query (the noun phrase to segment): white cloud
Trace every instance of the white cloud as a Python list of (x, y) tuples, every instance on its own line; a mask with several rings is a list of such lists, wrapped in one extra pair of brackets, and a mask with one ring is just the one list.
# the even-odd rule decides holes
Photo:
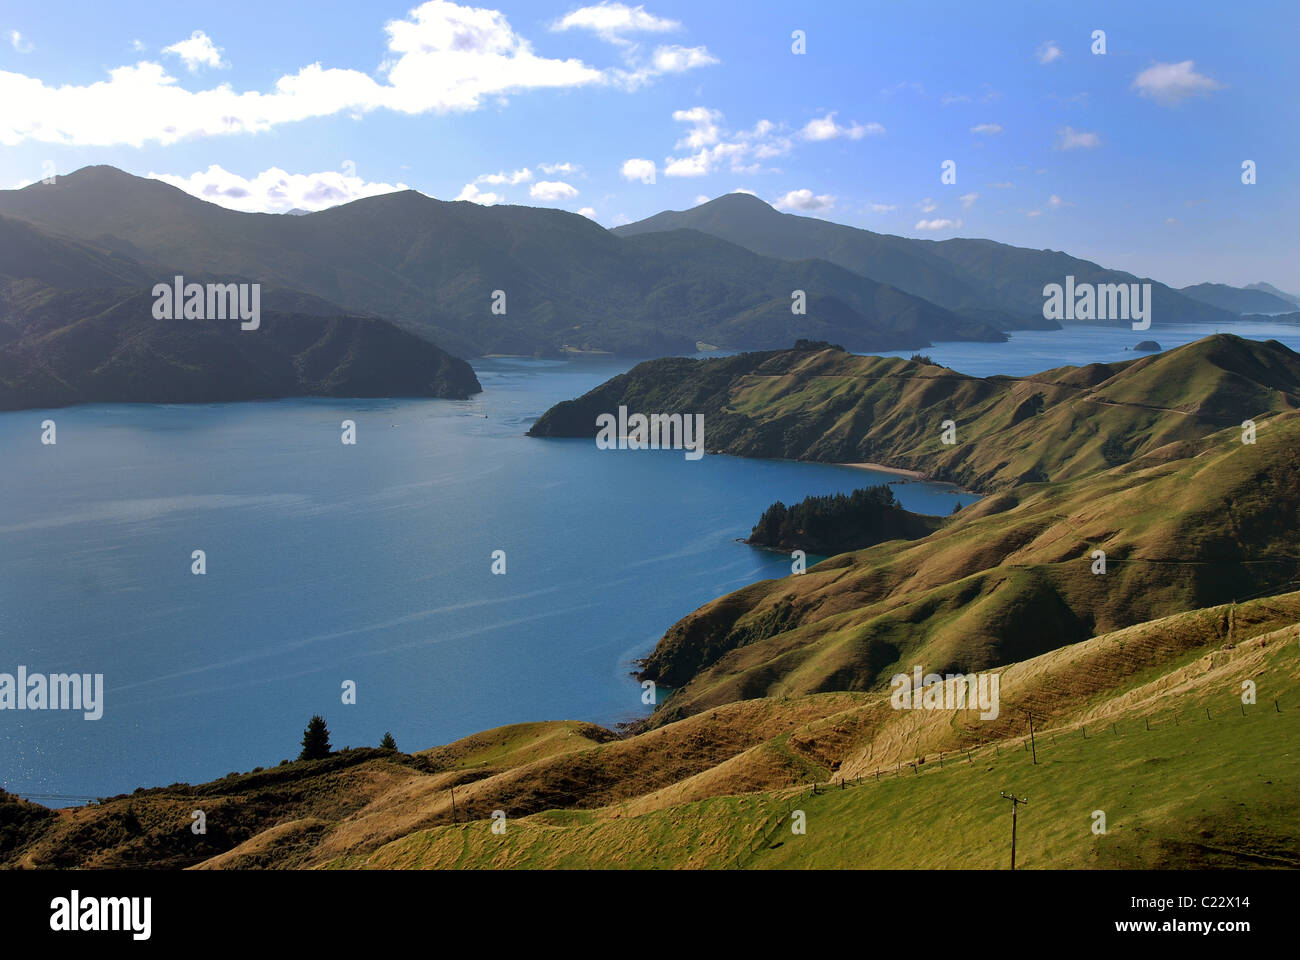
[(1056, 45), (1055, 41), (1046, 41), (1037, 48), (1036, 55), (1039, 63), (1044, 65), (1049, 64), (1063, 57), (1063, 51)]
[(214, 163), (206, 169), (186, 177), (151, 172), (148, 176), (170, 184), (195, 196), (231, 209), (247, 212), (283, 212), (295, 208), (312, 211), (324, 209), (357, 199), (409, 189), (403, 183), (368, 182), (358, 177), (331, 171), (306, 174), (291, 174), (277, 167), (270, 168), (249, 179), (225, 170)]
[(639, 158), (633, 158), (624, 162), (621, 169), (621, 176), (628, 181), (639, 180), (645, 184), (652, 184), (656, 182), (656, 164), (652, 161)]
[(680, 22), (655, 16), (646, 12), (643, 5), (632, 7), (620, 2), (603, 2), (596, 5), (583, 7), (573, 11), (551, 25), (552, 31), (563, 31), (571, 29), (583, 29), (591, 31), (607, 41), (618, 43), (628, 43), (624, 35), (632, 33), (654, 33), (671, 32), (681, 28)]
[(1066, 204), (1059, 195), (1053, 194), (1049, 196), (1048, 205), (1054, 208), (1059, 208)]
[(671, 116), (674, 121), (692, 124), (692, 130), (675, 144), (677, 148), (698, 148), (716, 143), (719, 138), (719, 129), (716, 123), (724, 117), (720, 111), (700, 106), (684, 110), (675, 110)]
[(652, 57), (653, 73), (678, 73), (703, 66), (715, 64), (719, 62), (704, 46), (692, 47), (685, 47), (674, 45), (656, 47)]
[(918, 205), (923, 213), (930, 213), (937, 209), (937, 205), (932, 197), (925, 197)]
[(532, 171), (526, 167), (508, 174), (503, 172), (492, 174), (484, 174), (476, 178), (476, 183), (484, 183), (496, 185), (506, 184), (513, 185), (532, 181), (533, 177)]
[(221, 68), (230, 66), (221, 56), (221, 51), (202, 30), (195, 30), (189, 39), (181, 41), (164, 48), (163, 53), (176, 55), (183, 61), (190, 72), (197, 72), (200, 67)]
[(535, 199), (551, 202), (568, 199), (577, 196), (579, 191), (571, 185), (562, 181), (539, 181), (530, 188), (530, 196)]
[(673, 120), (691, 124), (691, 129), (676, 144), (677, 149), (690, 148), (697, 150), (694, 154), (682, 157), (666, 157), (664, 171), (665, 176), (682, 177), (701, 176), (711, 173), (716, 166), (726, 163), (733, 173), (751, 174), (759, 171), (759, 161), (787, 154), (793, 145), (790, 139), (778, 133), (776, 125), (766, 120), (759, 120), (751, 130), (725, 132), (720, 125), (722, 113), (702, 106), (673, 112)]
[(270, 92), (236, 91), (229, 84), (194, 92), (181, 88), (161, 64), (146, 61), (109, 70), (108, 79), (83, 86), (49, 86), (34, 78), (0, 70), (0, 101), (7, 107), (0, 117), (0, 144), (13, 145), (28, 140), (84, 145), (142, 144), (154, 140), (167, 145), (188, 136), (267, 131), (278, 125), (347, 111), (357, 116), (378, 108), (409, 114), (475, 110), (487, 98), (528, 90), (618, 83), (622, 72), (598, 70), (577, 59), (550, 59), (537, 56), (528, 41), (516, 33), (501, 12), (458, 5), (447, 0), (428, 0), (402, 18), (385, 23), (388, 56), (379, 70), (382, 82), (363, 72), (311, 64), (279, 78)]
[(591, 207), (582, 207), (576, 212), (580, 215), (588, 218), (594, 220), (596, 219), (596, 211)]
[(1164, 105), (1174, 105), (1191, 96), (1205, 95), (1214, 90), (1221, 89), (1223, 85), (1208, 76), (1196, 72), (1192, 59), (1175, 63), (1156, 63), (1137, 75), (1132, 85), (1140, 94)]
[(133, 39), (131, 43), (131, 48), (133, 52), (143, 52), (146, 48), (145, 44), (139, 39)]
[(1000, 124), (994, 123), (982, 123), (971, 127), (970, 132), (982, 135), (994, 135), (1002, 133), (1004, 128)]
[(1071, 127), (1067, 126), (1058, 131), (1058, 142), (1055, 149), (1068, 150), (1083, 148), (1088, 149), (1100, 146), (1100, 137), (1093, 132), (1076, 131)]
[(752, 196), (757, 196), (756, 192), (752, 190), (738, 187), (731, 191), (731, 193), (744, 194)]
[(17, 30), (10, 30), (10, 43), (14, 50), (21, 54), (26, 54), (32, 52), (35, 48), (35, 44)]
[(923, 220), (918, 221), (913, 229), (933, 231), (959, 228), (962, 224), (962, 220), (941, 219)]
[(696, 195), (695, 201), (695, 205), (699, 205), (708, 202), (711, 198), (704, 194)]
[(503, 202), (505, 198), (501, 194), (480, 191), (476, 184), (470, 183), (465, 185), (461, 192), (454, 199), (458, 201), (467, 201), (487, 205), (491, 205)]
[(874, 203), (869, 205), (869, 209), (871, 212), (880, 213), (889, 212), (897, 209), (897, 205)]
[(590, 30), (602, 39), (623, 49), (625, 61), (630, 69), (609, 71), (609, 78), (628, 89), (635, 89), (662, 74), (679, 73), (720, 62), (704, 46), (690, 47), (669, 44), (658, 46), (646, 62), (639, 45), (628, 38), (630, 34), (674, 32), (682, 27), (679, 21), (656, 16), (645, 11), (644, 6), (632, 7), (620, 2), (604, 2), (575, 10), (550, 25), (551, 31)]
[(811, 190), (806, 188), (790, 191), (772, 204), (778, 209), (791, 209), (809, 211), (829, 209), (834, 203), (834, 197), (826, 194), (820, 195), (814, 195)]
[(865, 125), (853, 124), (842, 126), (835, 122), (835, 112), (831, 112), (822, 118), (816, 118), (808, 122), (802, 130), (801, 135), (804, 139), (812, 141), (822, 141), (836, 139), (842, 136), (857, 140), (867, 135), (883, 135), (886, 131), (882, 124), (874, 122)]
[(582, 169), (581, 165), (575, 164), (568, 162), (562, 162), (560, 163), (542, 163), (538, 165), (540, 170), (544, 173), (550, 175), (560, 174), (569, 175), (580, 173)]
[(979, 198), (979, 194), (976, 192), (972, 192), (959, 196), (963, 209), (970, 209)]

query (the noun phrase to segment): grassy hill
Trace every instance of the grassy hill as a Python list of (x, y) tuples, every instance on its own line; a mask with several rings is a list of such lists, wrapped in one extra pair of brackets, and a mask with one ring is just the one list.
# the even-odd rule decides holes
[[(770, 867), (985, 867), (1005, 864), (1008, 824), (1001, 789), (1029, 796), (1018, 834), (1018, 867), (1095, 867), (1300, 866), (1300, 770), (1295, 753), (1300, 724), (1300, 593), (1188, 612), (1064, 647), (1001, 669), (1001, 709), (997, 720), (981, 720), (975, 711), (894, 711), (884, 693), (835, 693), (730, 703), (708, 713), (623, 739), (587, 724), (551, 723), (510, 726), (417, 755), (360, 749), (195, 786), (176, 785), (55, 812), (0, 795), (0, 864), (14, 867), (78, 866), (395, 868)], [(188, 830), (191, 810), (205, 809), (209, 833), (199, 838)], [(1247, 678), (1257, 685), (1258, 703), (1243, 707), (1239, 692)], [(1024, 745), (1029, 712), (1034, 716), (1037, 765)], [(1093, 810), (1106, 811), (1108, 832), (1101, 837), (1090, 830)], [(806, 814), (807, 834), (790, 832), (791, 810)], [(492, 810), (506, 812), (506, 833), (492, 833)]]
[[(852, 355), (836, 349), (776, 351), (702, 360), (671, 358), (643, 363), (576, 399), (558, 404), (536, 421), (530, 436), (596, 436), (596, 417), (626, 404), (630, 411), (704, 414), (707, 449), (732, 455), (831, 462), (877, 462), (918, 471), (983, 493), (1033, 481), (1065, 480), (1117, 465), (1178, 455), (1178, 445), (1252, 418), (1292, 411), (1300, 407), (1300, 356), (1276, 341), (1260, 342), (1223, 334), (1159, 354), (1119, 363), (1057, 368), (1027, 377), (975, 377), (920, 361)], [(951, 419), (956, 424), (956, 444), (944, 444), (943, 421)]]

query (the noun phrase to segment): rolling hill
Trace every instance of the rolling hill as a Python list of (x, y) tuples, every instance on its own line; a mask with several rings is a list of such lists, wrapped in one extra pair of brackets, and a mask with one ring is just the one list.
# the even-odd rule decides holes
[[(1300, 675), (1300, 594), (1192, 611), (1093, 638), (1002, 668), (999, 717), (985, 720), (966, 710), (891, 710), (888, 693), (828, 693), (728, 703), (698, 716), (624, 738), (587, 723), (519, 723), (416, 754), (358, 748), (198, 784), (145, 789), (78, 808), (50, 810), (0, 792), (0, 866), (23, 868), (379, 869), (598, 868), (1002, 867), (1008, 852), (1002, 789), (1031, 794), (1033, 805), (1022, 817), (1017, 867), (1085, 868), (1300, 867), (1300, 780), (1293, 750), (1300, 719), (1295, 693)], [(797, 808), (808, 818), (806, 834), (792, 835), (789, 816)], [(1246, 707), (1239, 694), (1246, 678), (1257, 684), (1257, 702)], [(206, 813), (207, 834), (189, 830), (195, 808)], [(1106, 834), (1090, 830), (1097, 808), (1107, 813)], [(507, 814), (505, 833), (492, 832), (493, 810)], [(1032, 759), (1026, 720), (1036, 720)]]

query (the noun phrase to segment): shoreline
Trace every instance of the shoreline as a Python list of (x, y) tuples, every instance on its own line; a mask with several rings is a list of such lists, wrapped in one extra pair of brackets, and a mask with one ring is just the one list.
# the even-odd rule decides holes
[(931, 479), (928, 474), (920, 471), (892, 467), (872, 462), (858, 462), (856, 463), (840, 463), (834, 465), (859, 469), (869, 470), (896, 475), (919, 481), (927, 481)]

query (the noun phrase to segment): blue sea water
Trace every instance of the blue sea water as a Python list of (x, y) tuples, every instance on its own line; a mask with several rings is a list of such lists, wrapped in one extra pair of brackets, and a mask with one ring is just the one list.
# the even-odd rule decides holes
[[(504, 723), (545, 719), (581, 719), (610, 724), (648, 713), (631, 672), (673, 622), (725, 591), (791, 571), (789, 558), (739, 544), (766, 506), (896, 478), (851, 468), (710, 456), (688, 462), (681, 451), (600, 451), (591, 440), (533, 440), (523, 434), (545, 408), (586, 391), (629, 366), (629, 362), (496, 360), (476, 364), (484, 393), (468, 402), (303, 400), (217, 405), (102, 405), (0, 414), (0, 672), (104, 674), (104, 714), (95, 722), (71, 712), (0, 711), (0, 785), (16, 793), (99, 796), (178, 781), (196, 782), (296, 757), (307, 719), (324, 715), (336, 746), (375, 745), (388, 730), (405, 750), (421, 749)], [(939, 485), (906, 483), (895, 488), (908, 508), (942, 514), (975, 498)], [(57, 444), (40, 444), (41, 422), (55, 420)], [(340, 443), (343, 419), (357, 424), (356, 446)], [(195, 549), (206, 551), (206, 575), (190, 572)], [(356, 705), (341, 703), (343, 682), (356, 683)], [(505, 575), (490, 572), (495, 550), (505, 550)]]
[[(178, 781), (197, 782), (295, 757), (309, 716), (324, 715), (335, 747), (373, 745), (390, 730), (403, 750), (419, 750), (497, 725), (528, 720), (581, 719), (609, 725), (647, 713), (631, 671), (669, 626), (701, 604), (748, 583), (789, 573), (789, 558), (738, 544), (766, 506), (895, 478), (852, 468), (714, 456), (688, 462), (681, 451), (599, 451), (591, 440), (532, 440), (523, 434), (542, 411), (627, 369), (629, 361), (493, 359), (475, 363), (485, 392), (470, 401), (306, 400), (214, 405), (102, 405), (0, 414), (0, 672), (104, 674), (103, 719), (63, 711), (0, 711), (0, 786), (24, 794), (99, 796)], [(964, 373), (1020, 375), (1067, 363), (1133, 358), (1122, 348), (1148, 336), (1169, 347), (1215, 331), (1184, 328), (1132, 334), (1113, 328), (1019, 333), (1007, 344), (940, 344), (925, 352)], [(945, 514), (974, 498), (942, 485), (908, 482), (894, 488), (908, 509)], [(1266, 324), (1243, 335), (1277, 338), (1300, 350), (1300, 328)], [(356, 446), (339, 442), (344, 419), (357, 422)], [(57, 422), (57, 444), (39, 443), (44, 419)], [(206, 551), (206, 575), (190, 573), (195, 549)], [(496, 550), (505, 551), (506, 574), (490, 572)], [(356, 683), (356, 704), (341, 703), (344, 682)]]

